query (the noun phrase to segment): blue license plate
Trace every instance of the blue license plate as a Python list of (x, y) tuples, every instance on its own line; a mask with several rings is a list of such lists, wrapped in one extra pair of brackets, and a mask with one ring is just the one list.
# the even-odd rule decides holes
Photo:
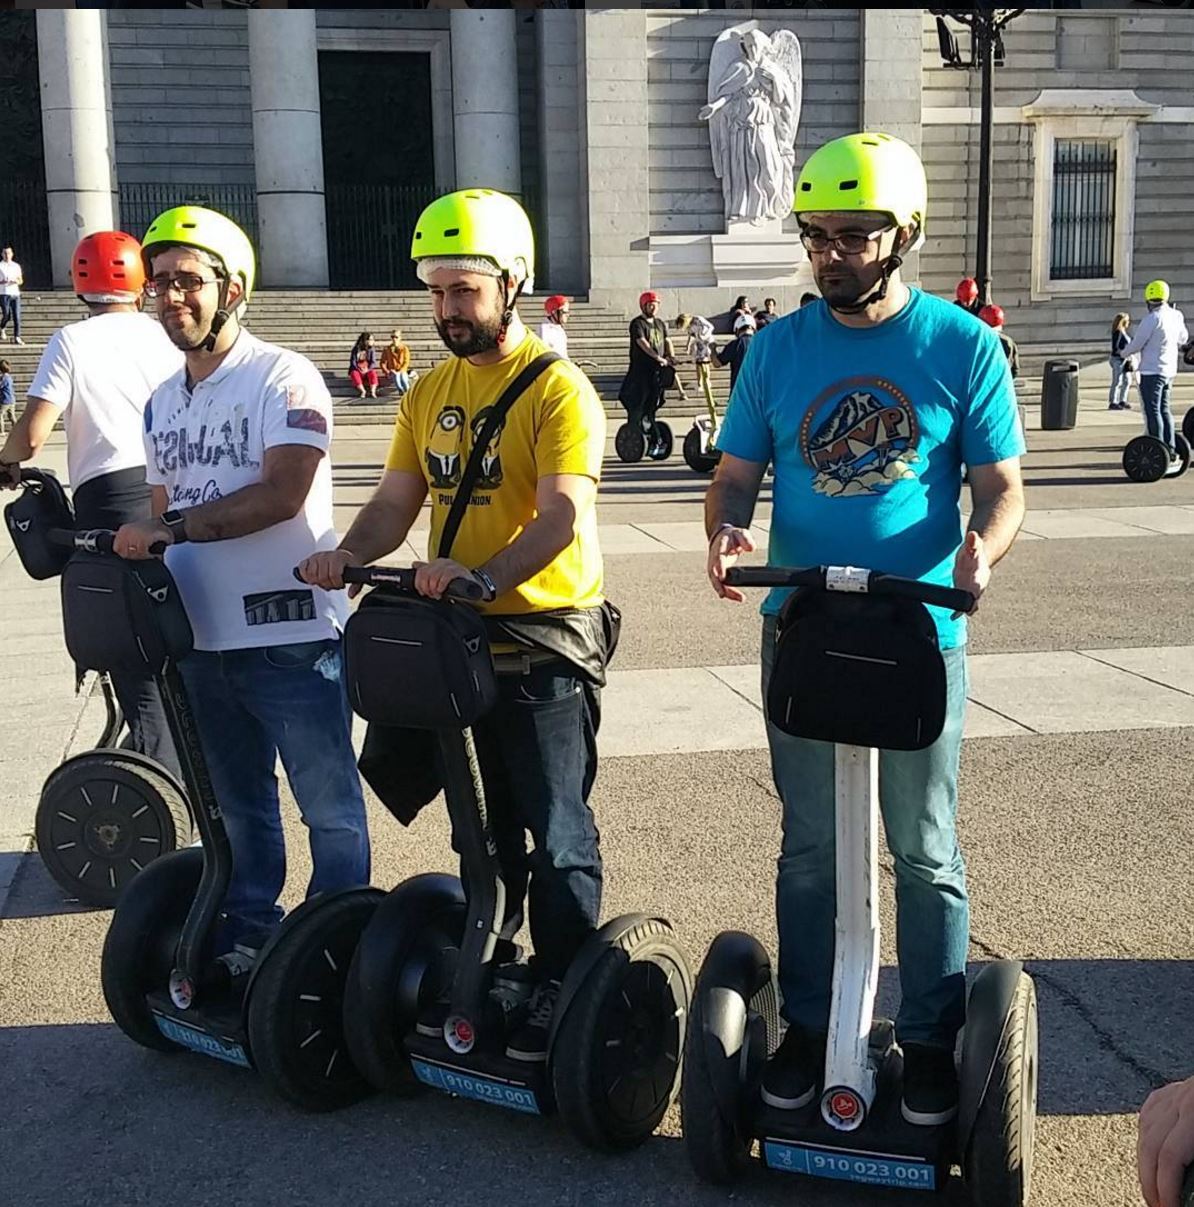
[(160, 1032), (168, 1039), (192, 1051), (246, 1068), (252, 1067), (242, 1046), (234, 1041), (220, 1039), (194, 1026), (154, 1013), (154, 1020)]
[(483, 1077), (417, 1059), (412, 1059), (412, 1066), (417, 1078), (426, 1085), (457, 1096), (504, 1107), (529, 1114), (541, 1114), (540, 1108), (534, 1093), (526, 1087), (493, 1078)]
[(935, 1165), (921, 1159), (831, 1149), (767, 1138), (763, 1144), (765, 1164), (771, 1169), (851, 1182), (929, 1191), (936, 1189), (937, 1179)]

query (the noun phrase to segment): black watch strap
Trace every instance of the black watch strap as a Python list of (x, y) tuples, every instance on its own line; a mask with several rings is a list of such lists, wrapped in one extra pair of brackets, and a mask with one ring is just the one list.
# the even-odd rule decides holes
[(158, 519), (170, 530), (175, 544), (185, 543), (188, 539), (185, 527), (185, 515), (183, 511), (172, 509), (162, 513)]

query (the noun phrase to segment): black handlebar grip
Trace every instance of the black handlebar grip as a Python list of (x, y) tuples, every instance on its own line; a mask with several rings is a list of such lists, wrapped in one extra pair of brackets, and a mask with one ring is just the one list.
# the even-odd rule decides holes
[(727, 570), (724, 581), (727, 585), (739, 587), (755, 587), (766, 588), (808, 586), (820, 586), (824, 584), (824, 572), (822, 567), (795, 568), (734, 566)]

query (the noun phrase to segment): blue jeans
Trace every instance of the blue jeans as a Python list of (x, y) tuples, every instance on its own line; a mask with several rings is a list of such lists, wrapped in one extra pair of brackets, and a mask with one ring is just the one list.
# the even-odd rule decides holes
[(0, 294), (0, 331), (2, 331), (11, 320), (14, 338), (19, 339), (21, 335), (21, 301), (20, 296), (12, 296)]
[[(599, 919), (603, 877), (598, 830), (588, 800), (597, 769), (596, 733), (599, 722), (599, 692), (580, 677), (566, 661), (558, 660), (533, 667), (528, 675), (500, 675), (498, 704), (473, 727), (494, 839), (507, 890), (506, 915), (501, 935), (511, 939), (521, 926), (523, 901), (529, 891), (529, 920), (537, 970), (546, 978), (560, 979)], [(530, 833), (535, 848), (528, 855), (526, 833)]]
[(395, 389), (400, 395), (404, 395), (409, 389), (411, 384), (410, 374), (406, 371), (390, 373), (392, 384)]
[[(882, 751), (880, 755), (880, 806), (896, 873), (897, 944), (902, 1000), (895, 1026), (900, 1040), (952, 1046), (964, 1019), (969, 916), (964, 866), (956, 834), (957, 779), (967, 691), (965, 646), (943, 651), (947, 674), (946, 724), (937, 742), (923, 751)], [(829, 1017), (834, 953), (835, 891), (834, 758), (832, 744), (791, 737), (767, 723), (773, 775), (783, 806), (783, 835), (776, 894), (779, 941), (779, 978), (785, 1018), (814, 1031), (826, 1031)], [(763, 629), (762, 660), (764, 701), (773, 662), (776, 618), (766, 617)], [(878, 707), (898, 707), (898, 701), (876, 701)]]
[(1124, 407), (1128, 406), (1131, 371), (1122, 357), (1110, 356), (1109, 361), (1111, 372), (1111, 382), (1109, 392), (1109, 407)]
[(1140, 393), (1148, 434), (1163, 441), (1172, 455), (1175, 451), (1174, 426), (1170, 405), (1170, 393), (1173, 379), (1156, 374), (1140, 374)]
[(341, 643), (329, 640), (216, 652), (195, 651), (180, 663), (214, 789), (232, 845), (235, 867), (224, 905), (227, 926), (217, 945), (225, 949), (234, 941), (258, 945), (283, 914), (277, 903), (287, 872), (275, 763), (279, 754), (308, 833), (314, 868), (306, 895), (369, 883), (370, 855), (363, 797), (351, 740), (351, 713), (343, 680)]

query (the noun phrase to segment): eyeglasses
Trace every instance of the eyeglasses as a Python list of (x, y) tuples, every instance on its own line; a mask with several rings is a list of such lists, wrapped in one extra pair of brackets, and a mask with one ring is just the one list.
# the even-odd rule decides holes
[(887, 226), (878, 230), (866, 233), (858, 232), (846, 232), (836, 236), (831, 236), (821, 231), (800, 230), (800, 240), (806, 250), (813, 253), (824, 253), (832, 247), (843, 255), (857, 255), (866, 251), (869, 245), (877, 240), (884, 234), (897, 228), (893, 226)]
[(178, 273), (173, 275), (161, 274), (146, 281), (145, 290), (146, 295), (152, 298), (164, 295), (173, 290), (185, 295), (198, 293), (208, 284), (220, 281), (219, 277), (204, 277), (195, 273)]

